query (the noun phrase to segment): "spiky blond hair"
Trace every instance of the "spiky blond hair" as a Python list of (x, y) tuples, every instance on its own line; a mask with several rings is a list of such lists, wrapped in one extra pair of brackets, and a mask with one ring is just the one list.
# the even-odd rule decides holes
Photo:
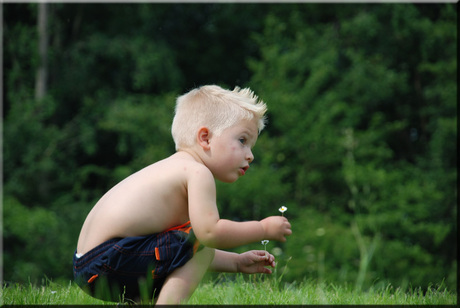
[(226, 129), (243, 120), (257, 119), (259, 133), (264, 129), (266, 120), (265, 114), (267, 110), (266, 104), (262, 101), (248, 88), (241, 89), (237, 87), (232, 91), (224, 89), (215, 85), (208, 85), (194, 89), (178, 98), (176, 102), (175, 113), (171, 129), (172, 135), (176, 146), (176, 150), (187, 148), (193, 146), (196, 141), (196, 134), (200, 127), (204, 126), (210, 129), (212, 133), (218, 136)]

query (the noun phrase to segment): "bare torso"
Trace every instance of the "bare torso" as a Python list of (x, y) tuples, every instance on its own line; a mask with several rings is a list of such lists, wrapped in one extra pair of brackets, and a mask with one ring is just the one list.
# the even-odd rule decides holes
[(179, 152), (169, 157), (146, 167), (130, 176), (109, 190), (96, 204), (90, 212), (85, 221), (80, 234), (77, 247), (77, 253), (84, 254), (93, 248), (107, 240), (114, 238), (120, 238), (158, 233), (174, 226), (181, 225), (189, 220), (186, 179), (188, 173), (198, 163), (189, 155), (183, 152)]

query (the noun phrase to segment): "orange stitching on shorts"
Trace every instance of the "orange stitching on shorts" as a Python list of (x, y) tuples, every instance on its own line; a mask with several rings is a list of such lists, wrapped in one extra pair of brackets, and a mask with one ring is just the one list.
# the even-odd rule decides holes
[(170, 232), (168, 231), (178, 230), (182, 231), (186, 233), (190, 233), (189, 232), (191, 228), (192, 227), (188, 227), (188, 226), (190, 223), (190, 221), (187, 222), (179, 226), (177, 226), (170, 228), (163, 232)]
[(97, 274), (95, 275), (93, 275), (88, 281), (88, 283), (92, 283), (99, 275)]
[(156, 260), (160, 260), (160, 256), (159, 249), (158, 247), (155, 247), (155, 254)]

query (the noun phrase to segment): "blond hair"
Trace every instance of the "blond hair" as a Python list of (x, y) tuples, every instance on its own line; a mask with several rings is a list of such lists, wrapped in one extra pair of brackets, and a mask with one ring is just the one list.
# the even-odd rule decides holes
[(232, 91), (224, 89), (215, 85), (207, 85), (193, 90), (177, 98), (174, 118), (171, 129), (172, 134), (177, 150), (193, 146), (196, 141), (196, 134), (201, 126), (207, 127), (214, 134), (218, 136), (226, 129), (236, 124), (242, 120), (246, 120), (257, 119), (259, 133), (264, 129), (266, 119), (264, 115), (267, 109), (266, 104), (262, 101), (248, 88), (241, 89), (237, 87)]

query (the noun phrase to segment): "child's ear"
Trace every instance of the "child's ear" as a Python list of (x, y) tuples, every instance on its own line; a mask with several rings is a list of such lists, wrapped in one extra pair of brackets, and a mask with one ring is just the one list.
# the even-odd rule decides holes
[(211, 134), (210, 130), (206, 127), (202, 127), (198, 130), (197, 137), (197, 141), (200, 146), (205, 150), (209, 150), (210, 146), (210, 140)]

